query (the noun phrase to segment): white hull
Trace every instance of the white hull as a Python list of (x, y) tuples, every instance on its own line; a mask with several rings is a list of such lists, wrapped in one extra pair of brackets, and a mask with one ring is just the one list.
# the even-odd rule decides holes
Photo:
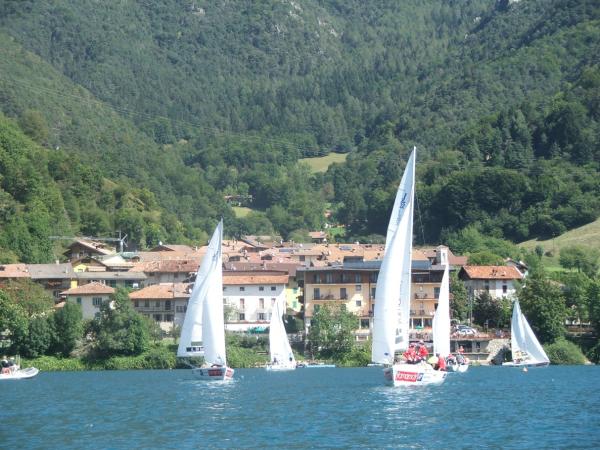
[(502, 363), (502, 366), (509, 367), (515, 367), (519, 368), (524, 367), (545, 367), (549, 365), (549, 362), (541, 361), (543, 362), (521, 362), (517, 363), (513, 362), (506, 362)]
[(39, 372), (38, 368), (30, 367), (25, 369), (20, 369), (12, 371), (9, 371), (9, 373), (4, 373), (0, 374), (0, 380), (23, 379), (27, 379), (36, 376)]
[(197, 378), (204, 381), (228, 381), (232, 379), (234, 374), (234, 369), (225, 366), (225, 367), (194, 368), (192, 370), (193, 375)]
[(297, 366), (293, 365), (285, 365), (276, 364), (272, 365), (268, 365), (266, 366), (266, 370), (271, 371), (288, 371), (295, 370)]
[(394, 387), (405, 386), (435, 385), (443, 383), (447, 375), (447, 371), (436, 371), (428, 364), (396, 364), (383, 370), (386, 384)]
[(461, 364), (457, 366), (457, 370), (459, 373), (463, 373), (467, 371), (469, 367), (469, 364)]

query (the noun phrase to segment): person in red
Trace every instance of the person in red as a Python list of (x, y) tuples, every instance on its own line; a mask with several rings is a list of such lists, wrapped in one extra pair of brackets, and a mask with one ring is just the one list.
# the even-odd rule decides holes
[(435, 355), (439, 358), (438, 359), (437, 368), (436, 369), (441, 371), (445, 371), (447, 370), (445, 358), (440, 356), (439, 352), (438, 354)]
[(419, 343), (419, 347), (417, 356), (418, 356), (420, 360), (427, 360), (427, 358), (429, 354), (427, 349), (423, 341), (420, 341)]
[(410, 344), (408, 349), (403, 353), (403, 356), (408, 364), (415, 364), (417, 361), (417, 353), (416, 353), (414, 344)]

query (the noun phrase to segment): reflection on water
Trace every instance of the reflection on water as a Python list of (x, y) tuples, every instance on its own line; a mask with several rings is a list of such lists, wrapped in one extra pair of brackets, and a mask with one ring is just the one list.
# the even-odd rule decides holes
[(551, 367), (525, 373), (505, 368), (473, 368), (465, 374), (450, 374), (443, 385), (397, 388), (384, 386), (381, 368), (347, 369), (336, 368), (300, 369), (290, 372), (270, 372), (260, 369), (238, 370), (232, 382), (206, 382), (198, 380), (185, 370), (165, 371), (42, 373), (32, 380), (0, 384), (0, 393), (5, 400), (0, 412), (0, 431), (4, 448), (188, 448), (431, 448), (439, 447), (570, 448), (579, 445), (590, 448), (600, 446), (599, 367)]

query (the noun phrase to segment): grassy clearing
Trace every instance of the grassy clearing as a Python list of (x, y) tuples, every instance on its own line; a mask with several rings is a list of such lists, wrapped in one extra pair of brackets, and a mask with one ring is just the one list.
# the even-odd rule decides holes
[(239, 207), (233, 206), (235, 207), (232, 207), (237, 218), (242, 218), (247, 216), (252, 210), (251, 208), (245, 207)]
[(347, 154), (333, 153), (333, 152), (325, 156), (321, 157), (305, 158), (300, 159), (300, 162), (306, 163), (310, 168), (313, 173), (325, 172), (329, 166), (333, 163), (341, 163), (345, 161), (347, 157)]
[(544, 249), (545, 255), (543, 259), (545, 267), (549, 269), (560, 270), (559, 257), (560, 249), (576, 245), (600, 250), (600, 218), (593, 222), (578, 228), (569, 231), (555, 238), (541, 241), (536, 239), (523, 242), (517, 245), (525, 249), (532, 250), (539, 245)]

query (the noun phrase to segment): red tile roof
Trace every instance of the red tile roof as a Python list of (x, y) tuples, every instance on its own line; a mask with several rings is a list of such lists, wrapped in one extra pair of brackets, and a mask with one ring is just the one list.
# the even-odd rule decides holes
[[(135, 263), (135, 264), (131, 271), (135, 271), (149, 273), (180, 273), (185, 272), (190, 273), (198, 271), (200, 260), (200, 258), (193, 258), (195, 259), (173, 260), (162, 260), (142, 262)], [(168, 253), (172, 252), (163, 252)]]
[(190, 292), (193, 285), (189, 283), (160, 283), (162, 284), (152, 285), (130, 293), (129, 296), (132, 300), (145, 299), (164, 299), (185, 298), (189, 298)]
[(231, 271), (223, 273), (223, 285), (255, 285), (278, 284), (288, 284), (288, 274), (281, 272), (268, 272), (264, 271), (260, 272), (242, 272)]
[(90, 283), (86, 284), (69, 289), (65, 291), (61, 292), (61, 295), (81, 295), (104, 294), (113, 294), (115, 289), (102, 283), (94, 282)]
[(462, 269), (470, 279), (505, 279), (507, 280), (522, 279), (523, 275), (513, 266), (464, 266)]
[(15, 278), (30, 278), (31, 276), (28, 269), (26, 264), (0, 264), (0, 278), (6, 278), (10, 279)]

